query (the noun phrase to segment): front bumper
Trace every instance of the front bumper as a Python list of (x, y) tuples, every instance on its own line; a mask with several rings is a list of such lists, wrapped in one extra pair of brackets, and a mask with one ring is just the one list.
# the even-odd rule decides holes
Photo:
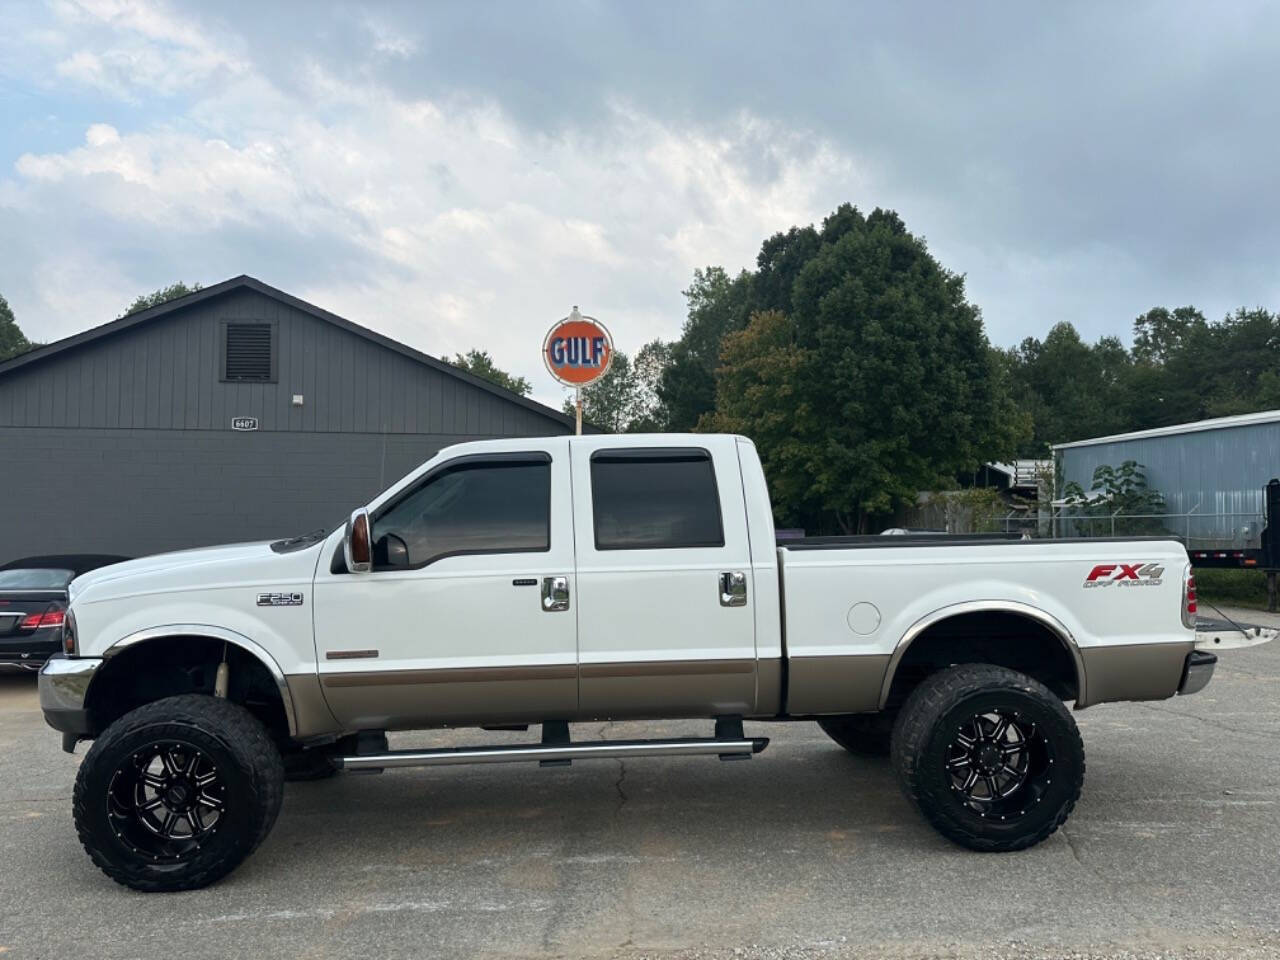
[(104, 662), (99, 658), (70, 658), (56, 654), (46, 662), (39, 675), (38, 682), (40, 705), (46, 721), (54, 729), (64, 733), (80, 736), (92, 735), (95, 731), (86, 704), (87, 693), (92, 679)]
[(1196, 693), (1204, 689), (1210, 681), (1214, 672), (1218, 657), (1214, 654), (1197, 650), (1190, 653), (1187, 657), (1178, 691), (1179, 695), (1188, 695)]

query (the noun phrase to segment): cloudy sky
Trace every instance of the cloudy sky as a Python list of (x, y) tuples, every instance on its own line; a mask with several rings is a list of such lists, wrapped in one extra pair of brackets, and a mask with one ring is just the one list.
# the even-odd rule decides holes
[(51, 341), (113, 318), (134, 296), (180, 279), (207, 284), (244, 272), (436, 355), (483, 346), (505, 366), (534, 380), (539, 399), (560, 401), (537, 356), (543, 332), (575, 303), (609, 323), (622, 349), (677, 335), (685, 312), (682, 291), (696, 266), (749, 267), (767, 234), (819, 219), (841, 202), (895, 208), (950, 269), (964, 273), (994, 342), (1008, 345), (1069, 319), (1088, 336), (1127, 332), (1133, 316), (1153, 305), (1194, 303), (1215, 317), (1240, 304), (1280, 307), (1280, 4), (1117, 4), (583, 3), (291, 4), (130, 0), (0, 1), (0, 286), (30, 338)]

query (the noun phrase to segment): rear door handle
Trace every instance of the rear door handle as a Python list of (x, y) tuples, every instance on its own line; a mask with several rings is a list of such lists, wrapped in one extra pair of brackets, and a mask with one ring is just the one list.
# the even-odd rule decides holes
[(729, 571), (719, 574), (720, 594), (720, 605), (727, 607), (740, 607), (747, 605), (747, 581), (745, 573), (741, 571)]
[(542, 608), (544, 612), (554, 612), (568, 610), (570, 606), (570, 597), (568, 579), (564, 576), (551, 576), (542, 578), (541, 595)]

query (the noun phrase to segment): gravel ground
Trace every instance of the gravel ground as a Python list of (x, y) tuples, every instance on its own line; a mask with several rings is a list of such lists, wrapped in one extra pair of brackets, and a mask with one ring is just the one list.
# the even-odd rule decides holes
[[(1104, 705), (1078, 714), (1090, 763), (1083, 798), (1067, 827), (1036, 849), (1013, 855), (978, 855), (955, 848), (936, 836), (900, 798), (886, 762), (858, 760), (837, 749), (813, 724), (748, 724), (748, 733), (774, 738), (767, 752), (745, 764), (693, 759), (582, 762), (569, 769), (516, 765), (408, 771), (289, 785), (280, 821), (257, 854), (226, 881), (194, 894), (141, 896), (116, 886), (93, 868), (76, 842), (68, 800), (79, 757), (60, 753), (57, 735), (42, 725), (31, 678), (0, 676), (0, 957), (463, 957), (778, 958), (842, 957), (1149, 958), (1280, 957), (1280, 642), (1223, 655), (1215, 681), (1198, 696), (1154, 704)], [(575, 736), (703, 734), (703, 723), (582, 725)], [(476, 733), (396, 736), (396, 745), (477, 742)]]

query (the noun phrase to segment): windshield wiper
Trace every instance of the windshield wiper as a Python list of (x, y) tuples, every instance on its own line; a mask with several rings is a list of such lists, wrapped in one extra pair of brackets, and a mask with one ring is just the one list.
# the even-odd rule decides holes
[(278, 553), (290, 552), (303, 549), (327, 537), (327, 529), (321, 528), (306, 534), (274, 542), (270, 545), (272, 550)]

